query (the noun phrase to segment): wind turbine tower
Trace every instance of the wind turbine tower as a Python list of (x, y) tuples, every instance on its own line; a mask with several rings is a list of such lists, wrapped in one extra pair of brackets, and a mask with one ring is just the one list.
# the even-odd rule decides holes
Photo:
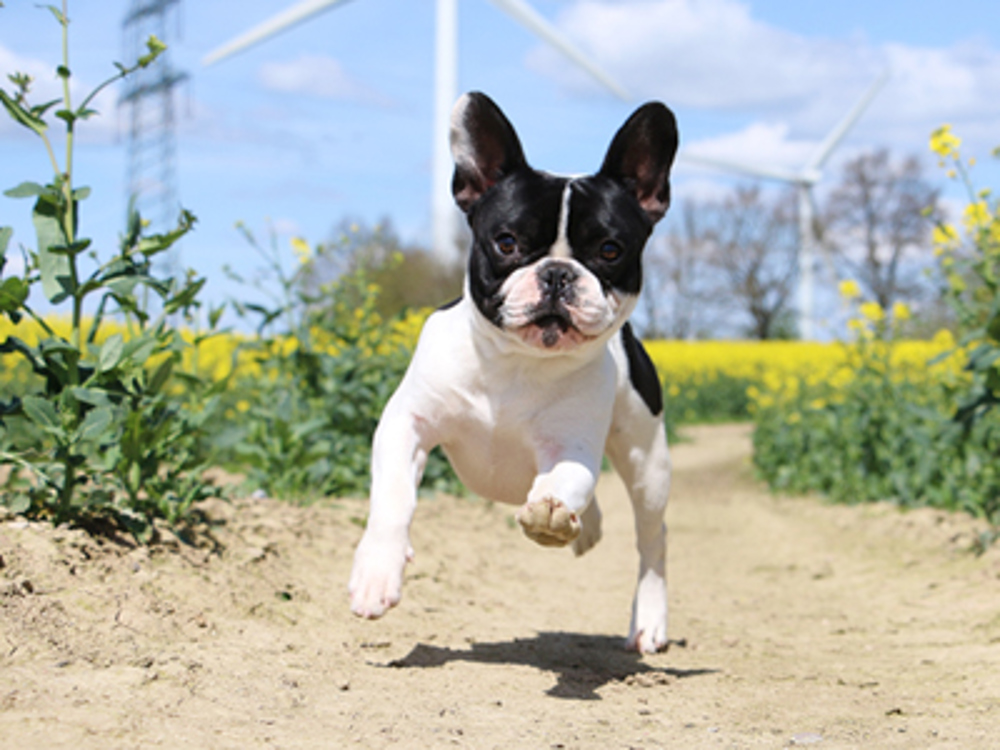
[[(454, 260), (458, 225), (458, 213), (452, 202), (450, 190), (452, 171), (449, 137), (451, 109), (458, 96), (458, 0), (436, 0), (435, 65), (433, 104), (434, 111), (432, 157), (432, 239), (434, 253), (444, 261)], [(495, 6), (570, 60), (616, 96), (626, 101), (630, 99), (629, 94), (524, 0), (490, 0)], [(344, 4), (350, 0), (301, 0), (291, 6), (208, 53), (202, 60), (204, 65), (210, 65), (255, 45), (322, 12)]]
[[(127, 109), (129, 126), (128, 141), (127, 196), (145, 220), (149, 220), (151, 231), (164, 232), (172, 226), (179, 209), (176, 179), (176, 149), (174, 91), (189, 76), (172, 68), (168, 50), (161, 54), (151, 66), (138, 70), (128, 77), (118, 105)], [(152, 34), (169, 45), (170, 15), (179, 9), (180, 0), (132, 0), (123, 22), (125, 60), (134, 61), (147, 52), (146, 41)]]
[(798, 203), (798, 230), (799, 240), (798, 263), (798, 296), (799, 336), (805, 340), (812, 340), (816, 334), (816, 324), (814, 308), (815, 266), (816, 253), (820, 246), (815, 225), (816, 205), (812, 187), (822, 179), (822, 171), (832, 153), (870, 104), (872, 100), (889, 79), (889, 72), (885, 71), (870, 86), (841, 120), (827, 135), (799, 171), (687, 153), (683, 157), (686, 162), (697, 164), (768, 180), (783, 182), (796, 188)]

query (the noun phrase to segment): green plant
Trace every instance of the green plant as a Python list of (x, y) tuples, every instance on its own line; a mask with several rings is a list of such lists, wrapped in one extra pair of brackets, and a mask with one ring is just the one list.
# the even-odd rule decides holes
[[(378, 313), (379, 291), (364, 265), (313, 291), (309, 283), (313, 263), (339, 248), (323, 245), (313, 249), (298, 237), (291, 242), (300, 262), (290, 273), (282, 262), (284, 256), (273, 233), (266, 248), (242, 223), (237, 228), (265, 264), (256, 286), (269, 297), (269, 304), (234, 303), (234, 308), (245, 317), (257, 317), (257, 337), (244, 342), (238, 355), (243, 362), (227, 396), (233, 417), (220, 439), (233, 466), (247, 473), (250, 484), (276, 497), (304, 501), (323, 495), (364, 495), (368, 489), (371, 440), (382, 409), (405, 372), (414, 339), (411, 330), (419, 321), (405, 315), (385, 319)], [(436, 453), (429, 459), (424, 478), (424, 486), (457, 493), (461, 488), (443, 457)]]
[[(154, 276), (152, 260), (191, 230), (196, 217), (183, 210), (174, 230), (144, 237), (141, 217), (132, 209), (117, 254), (104, 263), (90, 247), (92, 241), (78, 234), (80, 206), (91, 190), (75, 186), (74, 137), (78, 125), (97, 113), (88, 107), (99, 91), (154, 61), (165, 48), (154, 36), (147, 41), (148, 52), (129, 68), (115, 62), (117, 73), (99, 85), (74, 108), (70, 93), (68, 20), (65, 0), (61, 9), (47, 6), (62, 27), (62, 63), (56, 68), (63, 85), (62, 98), (34, 106), (29, 101), (31, 78), (21, 73), (9, 76), (14, 92), (0, 91), (0, 100), (10, 117), (41, 138), (55, 174), (49, 185), (26, 181), (4, 192), (9, 198), (34, 199), (32, 218), (38, 243), (32, 252), (21, 247), (27, 258), (23, 276), (0, 279), (0, 312), (16, 323), (28, 314), (47, 334), (34, 346), (10, 335), (0, 345), (0, 355), (25, 357), (38, 379), (34, 391), (0, 404), (0, 431), (3, 435), (1, 461), (14, 467), (2, 497), (14, 511), (62, 522), (90, 523), (98, 519), (115, 520), (143, 539), (151, 537), (153, 518), (162, 517), (175, 524), (184, 519), (194, 501), (209, 493), (209, 485), (200, 477), (206, 461), (199, 441), (203, 425), (212, 413), (221, 385), (209, 388), (194, 376), (178, 372), (182, 352), (188, 345), (169, 322), (172, 316), (190, 317), (205, 280), (188, 273), (182, 280)], [(29, 302), (32, 291), (39, 287), (52, 307), (68, 306), (71, 321), (69, 337), (58, 336)], [(54, 116), (65, 124), (65, 156), (62, 165), (56, 157), (45, 116), (55, 107)], [(127, 334), (104, 335), (103, 323), (113, 314), (126, 321)], [(161, 304), (154, 318), (135, 294), (138, 288), (148, 289)], [(13, 231), (0, 227), (0, 274)], [(190, 401), (186, 403), (172, 391), (182, 381)], [(221, 311), (210, 313), (213, 328)], [(95, 310), (85, 315), (89, 302)]]
[[(968, 349), (967, 368), (973, 376), (971, 386), (958, 406), (956, 417), (968, 433), (975, 423), (1000, 404), (1000, 202), (989, 189), (976, 190), (969, 169), (975, 160), (964, 161), (959, 150), (962, 141), (946, 125), (932, 133), (930, 144), (932, 151), (938, 155), (950, 178), (959, 180), (965, 188), (968, 201), (963, 213), (964, 239), (954, 225), (939, 221), (935, 229), (934, 240), (946, 278), (946, 296), (957, 317), (962, 335), (960, 343)], [(1000, 158), (1000, 146), (992, 154)]]
[(796, 378), (759, 395), (755, 404), (754, 463), (761, 476), (775, 489), (792, 492), (818, 492), (838, 502), (855, 503), (889, 499), (905, 507), (925, 505), (963, 511), (1000, 524), (1000, 467), (994, 459), (1000, 449), (1000, 433), (985, 419), (966, 436), (952, 417), (954, 400), (968, 388), (968, 378), (959, 371), (953, 358), (941, 358), (921, 370), (897, 361), (895, 336), (907, 308), (899, 305), (891, 319), (876, 302), (859, 304), (859, 315), (852, 320), (856, 340), (845, 345), (845, 377), (839, 376), (808, 382)]

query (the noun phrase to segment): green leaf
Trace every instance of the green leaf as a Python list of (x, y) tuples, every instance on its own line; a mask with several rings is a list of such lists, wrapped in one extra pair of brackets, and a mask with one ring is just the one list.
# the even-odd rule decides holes
[(109, 407), (103, 406), (94, 409), (89, 412), (83, 421), (80, 427), (80, 437), (85, 440), (89, 440), (101, 438), (105, 433), (109, 432), (109, 427), (112, 426), (114, 415), (113, 410)]
[(60, 23), (61, 25), (66, 26), (68, 23), (67, 17), (65, 16), (59, 8), (53, 5), (49, 5), (45, 6), (38, 6), (47, 8), (56, 18)]
[(90, 247), (92, 241), (88, 238), (84, 238), (66, 246), (50, 246), (49, 250), (53, 253), (68, 256), (75, 256), (80, 254)]
[(22, 398), (22, 407), (29, 420), (38, 425), (44, 428), (57, 430), (61, 428), (61, 423), (55, 408), (51, 402), (44, 398), (37, 396), (29, 395)]
[(7, 506), (10, 511), (16, 515), (26, 514), (31, 509), (31, 499), (29, 495), (25, 494), (16, 494)]
[(46, 192), (46, 188), (35, 182), (26, 181), (13, 188), (4, 191), (4, 195), (8, 197), (15, 198), (34, 197), (42, 194)]
[(94, 406), (109, 406), (112, 402), (108, 395), (107, 391), (99, 388), (90, 388), (79, 386), (70, 389), (71, 394), (80, 402)]
[(167, 49), (167, 45), (165, 44), (154, 35), (150, 35), (146, 42), (148, 53), (140, 57), (137, 64), (142, 67), (147, 67), (161, 54)]
[(1000, 342), (1000, 311), (997, 311), (987, 323), (986, 330), (987, 335), (995, 341)]
[[(210, 329), (214, 330), (217, 326), (225, 309), (225, 303), (217, 308), (210, 308), (208, 319)], [(3, 251), (3, 246), (2, 237), (0, 237), (0, 255)]]
[(42, 104), (33, 106), (30, 111), (34, 115), (37, 117), (41, 117), (49, 109), (62, 101), (62, 98), (58, 98)]
[(84, 200), (90, 196), (91, 192), (91, 188), (86, 186), (82, 186), (82, 187), (74, 189), (72, 193), (73, 198), (75, 201), (79, 201)]
[(113, 369), (118, 365), (122, 358), (124, 344), (124, 340), (121, 334), (116, 333), (108, 338), (102, 346), (98, 358), (98, 372), (106, 372)]
[(171, 376), (173, 365), (173, 360), (169, 357), (158, 367), (150, 379), (147, 388), (147, 392), (154, 395), (158, 394)]
[(186, 309), (194, 304), (196, 296), (206, 282), (206, 278), (203, 277), (187, 285), (173, 297), (164, 303), (164, 311), (168, 314), (172, 314), (178, 311)]
[(29, 296), (29, 287), (27, 282), (23, 279), (14, 277), (6, 279), (0, 282), (0, 311), (8, 314), (15, 313), (20, 309)]
[(25, 108), (13, 99), (4, 91), (0, 88), (0, 101), (9, 114), (15, 121), (28, 128), (40, 135), (44, 133), (47, 128), (45, 121)]
[(70, 260), (67, 256), (52, 252), (52, 247), (65, 247), (68, 243), (59, 215), (60, 205), (52, 202), (42, 195), (36, 202), (32, 215), (32, 220), (35, 227), (38, 240), (38, 262), (42, 283), (43, 291), (50, 302), (56, 303), (64, 299), (75, 291), (71, 268)]
[(132, 339), (125, 345), (124, 356), (136, 364), (142, 365), (146, 362), (156, 349), (158, 345), (157, 340), (150, 336), (146, 336)]
[(0, 227), (0, 270), (2, 270), (4, 257), (10, 240), (13, 234), (13, 228), (8, 226)]

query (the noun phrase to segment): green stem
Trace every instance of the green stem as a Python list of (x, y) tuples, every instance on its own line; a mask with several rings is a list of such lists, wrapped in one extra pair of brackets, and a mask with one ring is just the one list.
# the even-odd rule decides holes
[[(63, 225), (68, 245), (75, 243), (75, 208), (73, 194), (74, 119), (70, 117), (67, 121), (66, 154), (62, 185), (64, 197), (64, 208)], [(76, 292), (79, 286), (79, 280), (75, 255), (69, 254), (69, 263), (72, 287), (74, 289), (73, 303), (71, 343), (79, 351), (81, 344), (82, 298)], [(62, 1), (62, 49), (64, 70), (69, 71), (69, 52), (68, 13), (67, 0)], [(72, 112), (69, 78), (69, 73), (62, 75), (64, 109), (68, 112)], [(71, 371), (70, 376), (72, 382), (76, 384), (77, 379)]]
[(44, 131), (40, 136), (44, 144), (54, 171), (57, 174), (62, 173), (58, 163), (50, 141), (46, 133)]
[(47, 334), (54, 337), (56, 335), (54, 331), (41, 316), (34, 312), (32, 308), (26, 304), (22, 303), (21, 309), (25, 312), (37, 323), (44, 329)]

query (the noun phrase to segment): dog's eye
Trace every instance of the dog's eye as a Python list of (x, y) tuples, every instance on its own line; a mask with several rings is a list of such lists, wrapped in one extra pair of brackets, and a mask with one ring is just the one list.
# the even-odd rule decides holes
[(500, 253), (506, 256), (512, 255), (517, 250), (518, 246), (516, 238), (509, 233), (502, 233), (495, 238), (494, 242), (497, 249)]
[(601, 259), (608, 262), (613, 262), (619, 259), (623, 253), (623, 249), (618, 243), (611, 241), (606, 241), (600, 246), (599, 253)]

